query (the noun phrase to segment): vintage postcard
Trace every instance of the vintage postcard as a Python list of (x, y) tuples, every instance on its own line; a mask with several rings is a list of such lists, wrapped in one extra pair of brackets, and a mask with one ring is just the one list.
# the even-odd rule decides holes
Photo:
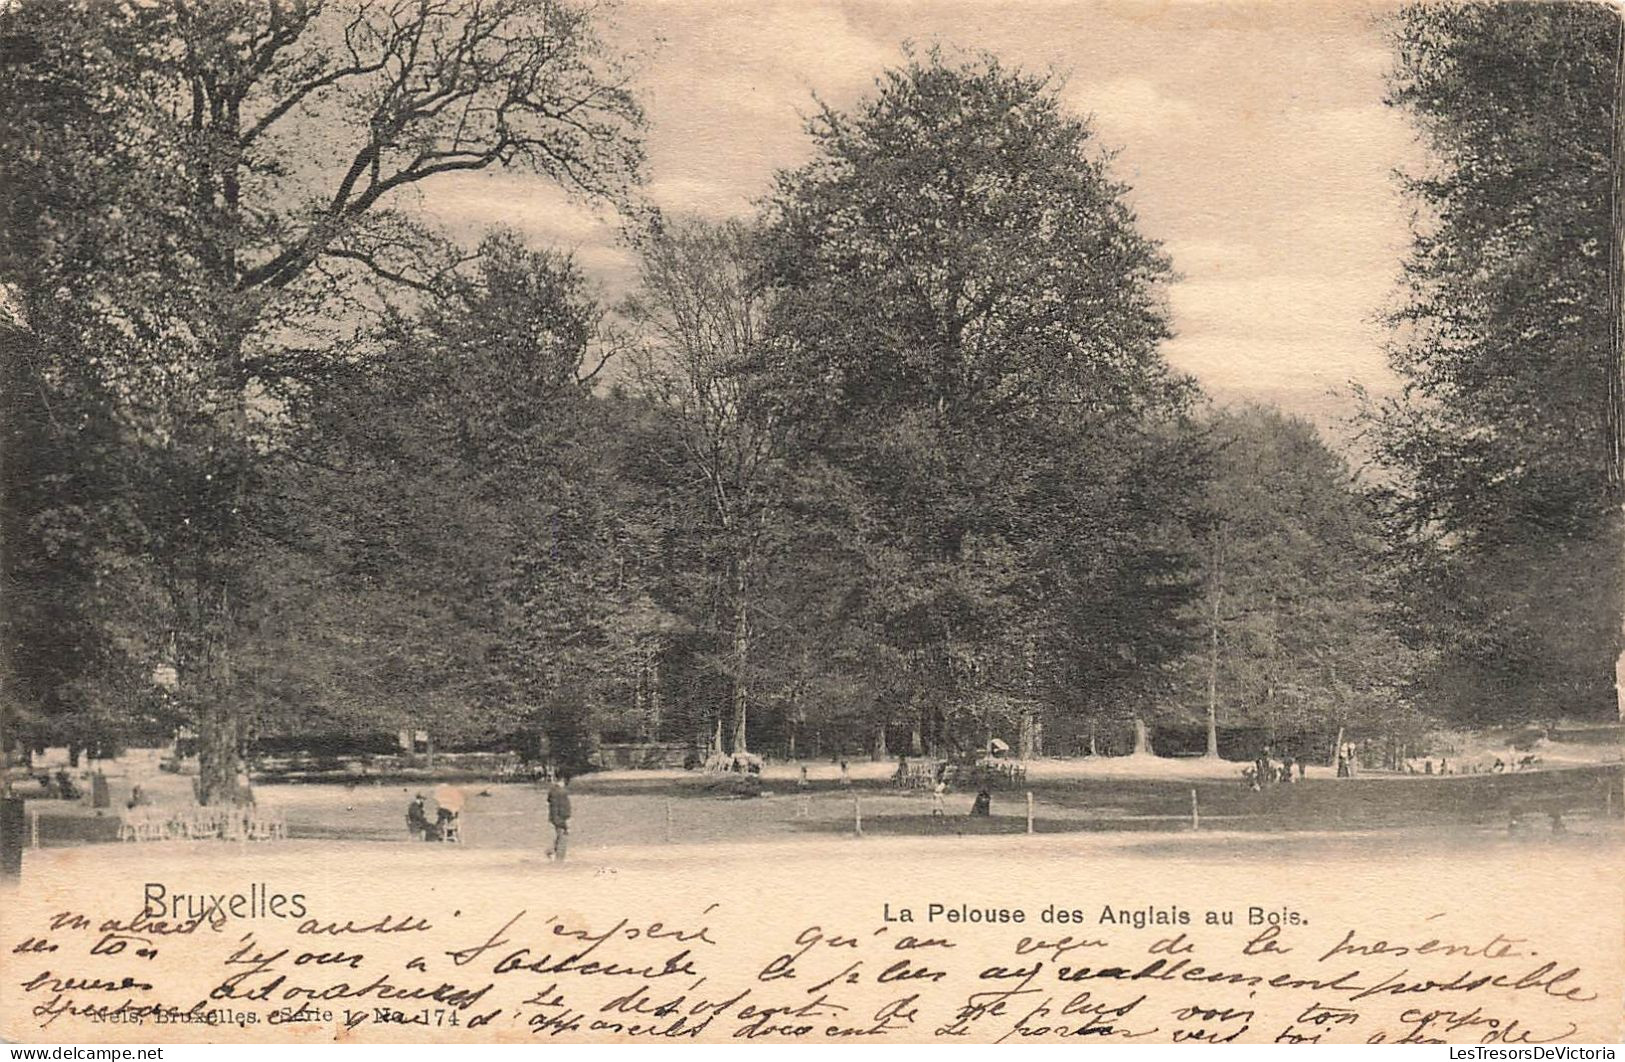
[(12, 1045), (761, 1043), (1448, 1044), (1522, 1049), (1495, 1057), (1610, 1058), (1625, 1029), (1625, 302), (1625, 38), (1619, 8), (1596, 2), (1109, 0), (3, 0), (0, 13), (0, 1037)]

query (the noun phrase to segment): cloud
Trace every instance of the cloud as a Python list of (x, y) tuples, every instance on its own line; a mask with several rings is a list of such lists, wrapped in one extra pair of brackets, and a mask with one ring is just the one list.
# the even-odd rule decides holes
[[(811, 151), (801, 118), (814, 107), (813, 93), (842, 109), (872, 90), (875, 76), (901, 62), (901, 41), (990, 49), (1009, 65), (1066, 75), (1061, 102), (1076, 114), (1092, 114), (1103, 143), (1120, 151), (1113, 173), (1130, 184), (1142, 230), (1165, 243), (1184, 279), (1169, 292), (1179, 338), (1167, 345), (1169, 358), (1227, 396), (1284, 396), (1317, 409), (1325, 389), (1354, 375), (1378, 388), (1389, 380), (1372, 316), (1389, 298), (1406, 241), (1406, 205), (1397, 197), (1389, 171), (1415, 163), (1419, 151), (1403, 117), (1382, 105), (1382, 75), (1392, 56), (1375, 18), (1380, 5), (1308, 0), (1303, 4), (1168, 3), (1163, 0), (1025, 0), (1014, 5), (948, 0), (626, 0), (610, 46), (643, 55), (637, 84), (648, 114), (649, 199), (666, 210), (717, 217), (747, 214), (770, 189), (774, 170), (801, 164)], [(424, 207), (456, 232), (472, 235), (495, 223), (517, 228), (538, 244), (562, 245), (612, 288), (628, 283), (633, 260), (618, 240), (618, 219), (586, 209), (540, 179), (503, 173), (443, 182), (430, 192)]]
[(449, 174), (436, 178), (432, 186), (425, 186), (424, 209), (441, 224), (459, 235), (477, 234), (496, 226), (512, 228), (538, 241), (569, 246), (600, 241), (616, 232), (615, 214), (606, 207), (596, 206), (571, 198), (559, 186), (532, 174), (515, 171), (492, 170), (466, 174)]
[(1150, 131), (1163, 135), (1174, 135), (1201, 122), (1201, 110), (1193, 101), (1172, 95), (1149, 79), (1137, 77), (1124, 77), (1103, 81), (1068, 84), (1060, 96), (1062, 103), (1077, 113), (1094, 116), (1099, 129), (1108, 140), (1120, 143), (1130, 142)]

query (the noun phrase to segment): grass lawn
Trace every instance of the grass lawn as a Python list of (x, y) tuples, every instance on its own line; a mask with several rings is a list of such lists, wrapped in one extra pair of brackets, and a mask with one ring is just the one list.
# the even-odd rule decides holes
[[(1588, 821), (1621, 814), (1621, 766), (1599, 766), (1501, 775), (1427, 776), (1367, 775), (1347, 781), (1323, 776), (1255, 792), (1231, 778), (1036, 775), (1026, 788), (1034, 794), (1034, 833), (1189, 832), (1194, 790), (1203, 828), (1242, 832), (1341, 831), (1427, 827), (1505, 831), (1515, 809), (1530, 829), (1549, 830), (1546, 811), (1562, 810), (1566, 825), (1583, 832)], [(708, 788), (703, 777), (668, 772), (591, 775), (573, 782), (572, 846), (575, 850), (669, 844), (707, 844), (855, 833), (857, 803), (865, 835), (948, 836), (1026, 832), (1026, 791), (994, 790), (991, 817), (970, 818), (971, 792), (949, 793), (946, 816), (933, 817), (928, 794), (895, 790), (875, 770), (855, 771), (851, 788), (817, 775), (804, 797), (789, 776), (768, 779), (763, 797), (731, 800)], [(266, 785), (256, 788), (261, 807), (281, 811), (293, 839), (407, 843), (404, 811), (413, 793), (433, 787), (381, 783)], [(529, 784), (467, 784), (463, 837), (469, 847), (543, 849), (552, 841), (543, 789)], [(81, 804), (29, 800), (28, 809), (38, 813), (43, 846), (114, 841), (123, 794), (115, 784), (113, 810), (97, 813)], [(180, 793), (158, 793), (159, 803), (180, 799)]]

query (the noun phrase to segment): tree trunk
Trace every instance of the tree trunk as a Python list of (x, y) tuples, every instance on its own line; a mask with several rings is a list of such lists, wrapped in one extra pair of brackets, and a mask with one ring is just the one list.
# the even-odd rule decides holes
[(1024, 641), (1023, 660), (1025, 704), (1022, 710), (1018, 725), (1018, 754), (1021, 760), (1032, 760), (1037, 755), (1038, 698), (1037, 668), (1038, 664), (1036, 640), (1030, 633)]
[(1134, 738), (1133, 755), (1151, 755), (1151, 750), (1147, 725), (1141, 716), (1137, 715), (1133, 717)]
[(1037, 716), (1036, 709), (1027, 706), (1022, 712), (1019, 724), (1018, 755), (1023, 760), (1033, 759), (1037, 753)]
[(1088, 744), (1088, 755), (1092, 757), (1098, 755), (1097, 736), (1097, 726), (1095, 721), (1091, 719), (1089, 727)]
[(208, 806), (225, 806), (237, 803), (238, 747), (238, 723), (236, 716), (216, 690), (212, 691), (197, 713), (198, 728), (199, 772), (197, 791), (199, 803)]
[[(241, 767), (240, 748), (244, 728), (234, 694), (226, 629), (231, 619), (228, 591), (224, 585), (209, 586), (206, 582), (198, 594), (193, 633), (194, 644), (189, 655), (195, 665), (182, 674), (183, 689), (195, 707), (199, 756), (198, 801), (207, 806), (235, 805), (244, 797), (236, 781)], [(212, 600), (218, 595), (219, 613), (213, 613)]]
[(650, 741), (659, 741), (663, 722), (662, 714), (663, 710), (659, 665), (651, 653), (651, 659), (648, 665), (648, 683), (647, 700), (649, 716)]
[[(1618, 22), (1618, 39), (1615, 72), (1611, 186), (1612, 225), (1610, 282), (1609, 286), (1612, 322), (1608, 387), (1608, 416), (1613, 460), (1609, 472), (1610, 501), (1616, 512), (1614, 531), (1621, 548), (1625, 550), (1625, 22)], [(1625, 649), (1616, 660), (1616, 704), (1619, 719), (1625, 722)], [(1618, 603), (1621, 611), (1622, 637), (1625, 641), (1625, 599)]]
[(1344, 744), (1344, 740), (1345, 730), (1343, 726), (1339, 726), (1335, 740), (1331, 748), (1328, 760), (1328, 766), (1336, 766), (1338, 755)]
[(649, 715), (645, 690), (645, 668), (640, 660), (637, 676), (634, 683), (634, 717), (640, 721), (640, 735), (644, 741), (652, 741), (653, 737), (649, 725)]
[(1214, 759), (1219, 757), (1217, 726), (1217, 697), (1220, 648), (1220, 629), (1223, 586), (1223, 525), (1215, 529), (1212, 565), (1211, 609), (1207, 689), (1207, 712), (1206, 757)]
[(746, 591), (748, 574), (744, 560), (739, 560), (735, 566), (735, 583), (736, 609), (733, 639), (734, 668), (735, 672), (733, 706), (733, 754), (747, 753), (747, 712), (749, 691), (747, 673), (749, 645), (748, 607)]
[(876, 731), (873, 747), (872, 757), (873, 761), (883, 761), (889, 758), (886, 729), (885, 724), (881, 724)]
[(912, 755), (918, 757), (924, 755), (923, 726), (923, 717), (924, 709), (922, 708), (914, 714), (912, 722), (910, 750)]

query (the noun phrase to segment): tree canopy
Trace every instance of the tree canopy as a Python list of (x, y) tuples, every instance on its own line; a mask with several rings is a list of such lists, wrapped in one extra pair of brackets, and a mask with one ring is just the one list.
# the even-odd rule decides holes
[(1365, 416), (1407, 594), (1403, 614), (1413, 645), (1437, 651), (1438, 670), (1426, 684), (1435, 703), (1470, 720), (1598, 713), (1613, 709), (1614, 665), (1621, 646), (1617, 444), (1618, 356), (1614, 348), (1618, 311), (1610, 296), (1617, 67), (1621, 29), (1617, 13), (1596, 5), (1451, 3), (1406, 6), (1392, 22), (1397, 61), (1388, 102), (1411, 117), (1429, 149), (1430, 165), (1403, 182), (1419, 211), (1393, 324), (1390, 364), (1406, 386), (1401, 398), (1368, 404)]
[[(1427, 4), (1397, 14), (1391, 104), (1414, 118), (1433, 163), (1404, 180), (1418, 210), (1388, 351), (1406, 389), (1362, 413), (1372, 468), (1360, 479), (1309, 423), (1266, 408), (1215, 409), (1164, 357), (1174, 263), (1138, 219), (1107, 145), (1062, 103), (1059, 82), (980, 53), (910, 51), (849, 106), (814, 110), (806, 163), (779, 174), (755, 215), (724, 221), (661, 215), (638, 203), (641, 113), (619, 61), (596, 36), (592, 10), (556, 0), (104, 5), (23, 0), (0, 11), (0, 30), (35, 47), (0, 73), (0, 242), (4, 698), (26, 740), (87, 746), (188, 725), (199, 733), (206, 798), (229, 798), (239, 755), (264, 739), (427, 729), (443, 744), (538, 746), (579, 766), (601, 736), (735, 752), (973, 755), (998, 736), (1026, 755), (1112, 747), (1152, 726), (1227, 741), (1409, 731), (1434, 714), (1489, 722), (1610, 708), (1620, 592), (1616, 310), (1605, 280), (1616, 194), (1608, 150), (1619, 24), (1590, 6)], [(465, 245), (424, 225), (409, 198), (443, 174), (507, 166), (624, 212), (639, 266), (627, 292), (604, 293), (570, 255), (497, 230)]]

